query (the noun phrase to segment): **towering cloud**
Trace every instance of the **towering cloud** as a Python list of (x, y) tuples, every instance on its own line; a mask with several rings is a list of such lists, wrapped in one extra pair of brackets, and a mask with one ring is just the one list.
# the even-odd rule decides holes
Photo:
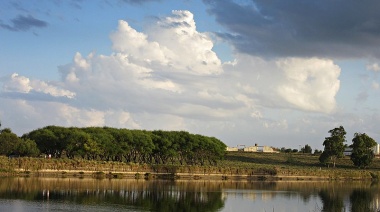
[[(158, 18), (140, 32), (133, 28), (128, 22), (120, 20), (117, 29), (110, 34), (113, 53), (108, 55), (91, 53), (85, 56), (78, 52), (73, 55), (73, 61), (59, 67), (61, 82), (45, 82), (16, 74), (2, 79), (0, 98), (7, 106), (1, 108), (0, 113), (9, 120), (17, 113), (23, 124), (19, 129), (24, 132), (47, 125), (101, 126), (105, 125), (119, 127), (154, 129), (187, 130), (211, 134), (231, 132), (238, 129), (248, 134), (254, 128), (264, 132), (269, 129), (284, 132), (297, 125), (286, 117), (274, 118), (276, 114), (283, 110), (328, 113), (332, 112), (336, 106), (335, 98), (340, 86), (339, 78), (340, 70), (331, 60), (316, 58), (302, 58), (292, 57), (269, 60), (236, 52), (234, 61), (222, 63), (213, 49), (214, 44), (208, 33), (202, 33), (197, 30), (193, 15), (190, 11), (173, 11), (170, 16)], [(5, 112), (11, 108), (11, 113)]]

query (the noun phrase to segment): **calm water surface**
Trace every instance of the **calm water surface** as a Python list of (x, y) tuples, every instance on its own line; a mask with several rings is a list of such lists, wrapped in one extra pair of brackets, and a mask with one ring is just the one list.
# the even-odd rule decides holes
[(290, 182), (204, 181), (200, 180), (186, 181), (176, 181), (111, 179), (47, 178), (0, 178), (0, 211), (19, 212), (28, 211), (75, 211), (79, 212), (114, 211), (210, 211), (234, 212), (247, 211), (279, 212), (283, 211), (302, 212), (309, 211), (313, 212), (318, 211), (379, 211), (380, 188), (378, 184), (359, 182), (306, 182), (302, 181)]

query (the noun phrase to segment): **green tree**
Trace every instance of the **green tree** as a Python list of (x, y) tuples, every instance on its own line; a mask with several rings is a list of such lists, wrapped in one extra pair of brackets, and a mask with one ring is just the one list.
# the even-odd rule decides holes
[(217, 160), (223, 159), (225, 155), (226, 151), (226, 145), (218, 139), (214, 137), (209, 138), (209, 139), (211, 143), (210, 148), (210, 153), (208, 156), (208, 158), (210, 165), (215, 165), (217, 164)]
[(104, 127), (104, 128), (113, 138), (112, 142), (113, 142), (113, 148), (112, 160), (115, 161), (122, 161), (124, 156), (127, 159), (126, 155), (129, 153), (131, 148), (130, 145), (132, 142), (133, 136), (132, 138), (132, 133), (127, 129), (118, 129), (114, 128)]
[(364, 133), (355, 133), (353, 140), (352, 148), (351, 160), (353, 161), (354, 165), (360, 168), (365, 168), (369, 166), (372, 162), (374, 157), (374, 154), (372, 148), (377, 144), (374, 139), (373, 139)]
[(91, 138), (90, 137), (87, 141), (86, 139), (86, 143), (84, 143), (84, 150), (87, 156), (87, 159), (92, 160), (96, 160), (99, 155), (103, 154), (104, 151), (99, 144), (99, 143)]
[(307, 143), (305, 146), (301, 148), (301, 152), (304, 153), (310, 153), (308, 154), (312, 153), (312, 150), (311, 145), (310, 147)]
[(41, 128), (43, 129), (38, 129), (31, 132), (22, 136), (23, 139), (30, 139), (35, 141), (40, 152), (48, 155), (50, 154), (55, 157), (57, 157), (60, 153), (59, 149), (57, 147), (58, 138), (56, 136), (53, 131), (52, 131), (47, 128)]
[(67, 143), (66, 150), (66, 156), (71, 159), (75, 159), (74, 158), (77, 154), (83, 158), (85, 158), (86, 154), (85, 148), (84, 145), (91, 139), (89, 134), (88, 134), (80, 129), (76, 128), (70, 128), (70, 133), (67, 138), (66, 143)]
[(7, 128), (6, 128), (0, 131), (0, 146), (1, 146), (0, 150), (0, 154), (8, 156), (12, 154), (16, 154), (16, 150), (18, 145), (19, 145), (20, 140), (17, 135), (12, 132), (11, 129)]
[(16, 146), (15, 150), (16, 154), (17, 154), (23, 157), (24, 156), (34, 157), (39, 155), (40, 153), (40, 152), (35, 142), (35, 141), (28, 139), (19, 139), (18, 145)]
[(37, 147), (36, 143), (32, 140), (28, 139), (21, 139), (8, 128), (6, 128), (0, 131), (0, 154), (7, 155), (7, 156), (11, 155), (28, 156), (38, 156), (40, 151)]
[(148, 158), (152, 158), (150, 156), (152, 152), (155, 147), (150, 136), (148, 132), (143, 130), (132, 130), (133, 141), (132, 150), (132, 161), (136, 163), (146, 163)]
[(53, 126), (47, 126), (43, 128), (52, 132), (56, 138), (55, 142), (54, 147), (51, 147), (54, 149), (54, 153), (56, 157), (60, 158), (62, 154), (67, 148), (69, 138), (72, 133), (68, 128), (57, 126), (51, 125)]
[(319, 159), (320, 163), (324, 164), (325, 165), (330, 166), (328, 165), (332, 162), (331, 161), (330, 157), (326, 151), (324, 151), (320, 154)]
[(176, 152), (175, 151), (172, 147), (172, 141), (173, 139), (171, 138), (173, 133), (171, 132), (167, 132), (160, 130), (156, 131), (152, 131), (152, 140), (155, 146), (153, 150), (153, 158), (155, 163), (158, 164), (163, 163), (161, 164), (166, 164), (169, 159), (169, 158), (174, 156)]
[[(343, 157), (344, 147), (345, 149), (344, 143), (346, 140), (345, 138), (346, 132), (343, 126), (338, 127), (340, 128), (335, 128), (329, 131), (330, 135), (329, 137), (326, 137), (323, 143), (324, 147), (324, 150), (319, 159), (321, 163), (327, 164), (325, 163), (329, 162), (332, 162), (333, 166), (334, 167), (335, 167), (337, 159)], [(326, 159), (329, 158), (328, 160)]]

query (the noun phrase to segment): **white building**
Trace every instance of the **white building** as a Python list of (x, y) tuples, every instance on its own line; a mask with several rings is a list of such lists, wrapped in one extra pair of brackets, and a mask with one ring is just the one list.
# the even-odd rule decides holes
[(375, 155), (380, 155), (380, 144), (377, 143), (376, 146), (373, 147), (373, 151)]
[[(377, 143), (376, 146), (375, 146), (372, 148), (374, 155), (378, 156), (379, 154), (380, 156), (380, 144)], [(349, 147), (347, 149), (346, 147), (343, 153), (345, 156), (349, 156), (353, 153), (352, 152), (353, 149)]]
[(272, 147), (268, 146), (258, 146), (258, 145), (246, 147), (245, 145), (239, 145), (236, 147), (226, 147), (226, 151), (230, 151), (231, 152), (235, 151), (252, 152), (260, 152), (273, 153), (277, 151), (274, 151)]
[(242, 150), (245, 152), (268, 152), (270, 153), (275, 152), (272, 147), (266, 146), (255, 146), (257, 145), (253, 146), (247, 147)]
[(350, 156), (352, 153), (352, 148), (345, 148), (343, 154), (345, 156)]
[(226, 147), (226, 151), (238, 151), (239, 150), (238, 147)]

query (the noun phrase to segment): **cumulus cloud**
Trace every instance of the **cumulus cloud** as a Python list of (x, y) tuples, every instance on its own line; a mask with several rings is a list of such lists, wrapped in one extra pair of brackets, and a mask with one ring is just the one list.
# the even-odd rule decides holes
[[(188, 11), (173, 11), (170, 16), (158, 18), (140, 32), (133, 28), (125, 21), (119, 21), (117, 29), (110, 34), (113, 52), (111, 55), (73, 53), (73, 60), (57, 68), (62, 77), (60, 82), (44, 82), (15, 74), (3, 80), (1, 93), (11, 93), (22, 94), (12, 98), (6, 98), (0, 95), (1, 101), (8, 105), (0, 107), (0, 115), (8, 120), (12, 120), (11, 116), (19, 112), (18, 117), (23, 120), (23, 126), (17, 128), (25, 131), (52, 124), (68, 126), (105, 126), (151, 129), (186, 130), (213, 136), (222, 135), (236, 135), (237, 129), (246, 139), (252, 136), (253, 130), (259, 131), (254, 134), (257, 139), (266, 137), (272, 130), (287, 134), (295, 128), (303, 129), (295, 123), (303, 123), (285, 116), (289, 113), (311, 112), (330, 113), (336, 108), (335, 96), (339, 89), (339, 79), (340, 69), (331, 60), (316, 58), (299, 58), (293, 57), (278, 59), (266, 59), (236, 52), (235, 60), (222, 64), (213, 49), (213, 42), (207, 33), (197, 32), (193, 14)], [(39, 93), (54, 97), (64, 98), (69, 101), (59, 101), (53, 98), (48, 101), (27, 101), (32, 93)], [(12, 107), (12, 113), (5, 112)], [(271, 139), (281, 139), (280, 135)]]
[(28, 93), (32, 88), (30, 85), (30, 81), (29, 78), (22, 76), (20, 76), (16, 73), (15, 73), (11, 75), (9, 81), (3, 83), (3, 90), (9, 92), (15, 91), (14, 92)]
[(27, 31), (31, 29), (32, 28), (43, 28), (48, 26), (48, 23), (42, 20), (35, 18), (31, 15), (23, 16), (25, 15), (18, 15), (17, 17), (11, 20), (11, 23), (13, 24), (5, 24), (1, 22), (0, 23), (0, 27), (11, 31)]
[(118, 30), (110, 35), (113, 43), (113, 49), (118, 52), (128, 55), (129, 58), (140, 65), (149, 65), (158, 69), (164, 66), (164, 70), (172, 72), (182, 72), (186, 74), (206, 75), (213, 74), (219, 74), (222, 72), (220, 60), (212, 49), (214, 44), (208, 34), (197, 32), (195, 23), (192, 12), (176, 10), (172, 12), (172, 16), (161, 18), (155, 23), (146, 27), (146, 34), (139, 32), (131, 28), (127, 22), (123, 21), (119, 21)]
[(40, 101), (29, 101), (21, 99), (17, 99), (1, 98), (2, 105), (1, 103), (0, 113), (1, 121), (8, 127), (14, 129), (16, 133), (21, 134), (29, 131), (35, 129), (50, 125), (87, 127), (90, 126), (115, 126), (123, 128), (140, 128), (140, 127), (131, 116), (131, 114), (122, 110), (102, 111), (89, 108), (79, 108), (65, 103), (49, 101), (50, 102)]
[(319, 57), (348, 58), (357, 57), (362, 58), (370, 56), (380, 58), (380, 51), (378, 47), (380, 43), (380, 13), (377, 12), (380, 8), (380, 2), (376, 1), (370, 1), (365, 4), (354, 0), (346, 0), (330, 1), (326, 0), (318, 1), (288, 0), (290, 1), (276, 0), (272, 1), (262, 0), (253, 0), (248, 4), (241, 4), (246, 1), (222, 0), (203, 0), (209, 7), (209, 13), (215, 16), (217, 22), (224, 26), (230, 32), (217, 32), (219, 36), (229, 41), (233, 44), (237, 51), (249, 54), (266, 56), (271, 57)]
[(281, 97), (298, 108), (310, 111), (327, 112), (332, 112), (336, 106), (335, 96), (339, 90), (340, 84), (338, 78), (340, 74), (340, 68), (330, 60), (313, 58), (309, 59), (289, 58), (291, 59), (282, 59), (277, 62), (278, 67), (283, 70), (285, 75), (285, 80), (278, 88), (278, 92)]
[(313, 58), (308, 59), (300, 58), (286, 58), (274, 60), (264, 60), (260, 58), (246, 55), (238, 55), (236, 62), (231, 64), (225, 64), (225, 72), (234, 73), (234, 82), (238, 81), (237, 86), (237, 93), (244, 94), (251, 99), (251, 108), (258, 105), (267, 107), (284, 108), (293, 108), (299, 110), (312, 111), (326, 113), (333, 112), (336, 107), (336, 102), (335, 98), (340, 86), (340, 82), (338, 78), (340, 74), (340, 68), (331, 61), (333, 60)]
[(38, 80), (31, 80), (28, 78), (24, 76), (19, 76), (16, 72), (9, 77), (10, 78), (5, 78), (1, 81), (3, 81), (3, 92), (25, 93), (29, 93), (32, 91), (39, 93), (42, 93), (50, 95), (54, 97), (65, 97), (70, 99), (75, 97), (75, 93), (72, 92), (68, 90), (62, 89), (56, 86), (50, 84), (46, 82)]

